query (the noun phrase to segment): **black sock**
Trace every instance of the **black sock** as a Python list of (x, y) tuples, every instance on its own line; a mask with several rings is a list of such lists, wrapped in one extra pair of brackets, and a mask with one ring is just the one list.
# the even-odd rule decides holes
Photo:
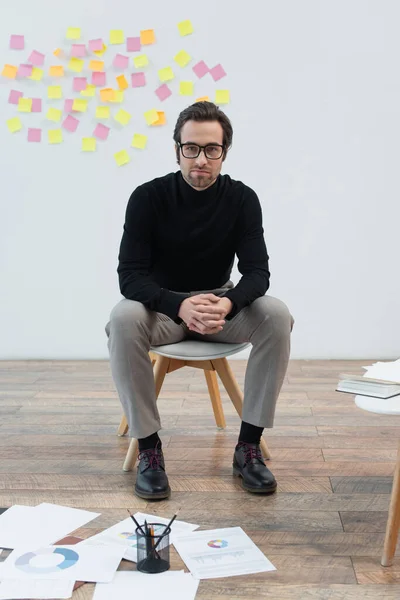
[(162, 444), (157, 432), (156, 432), (152, 434), (151, 435), (144, 438), (138, 439), (139, 448), (139, 452), (146, 450), (155, 448), (159, 442), (161, 448)]
[(242, 422), (241, 427), (239, 435), (239, 442), (254, 443), (258, 444), (260, 441), (262, 433), (264, 428), (252, 425), (243, 421)]

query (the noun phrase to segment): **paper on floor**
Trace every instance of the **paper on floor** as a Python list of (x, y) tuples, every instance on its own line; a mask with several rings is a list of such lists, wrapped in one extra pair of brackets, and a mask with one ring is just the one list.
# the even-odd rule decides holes
[(379, 361), (369, 366), (363, 367), (367, 371), (364, 375), (365, 378), (371, 378), (384, 380), (397, 383), (400, 383), (400, 358), (395, 361), (391, 361), (385, 362)]
[(63, 599), (67, 599), (71, 598), (75, 581), (37, 580), (24, 580), (26, 581), (16, 580), (3, 580), (0, 584), (0, 600), (23, 600), (29, 598), (30, 600)]
[(97, 584), (93, 596), (93, 600), (114, 600), (124, 598), (146, 598), (150, 600), (157, 598), (161, 600), (194, 600), (197, 592), (199, 581), (193, 578), (191, 574), (185, 573), (181, 571), (169, 571), (159, 574), (146, 574), (135, 571), (124, 571), (116, 573), (113, 582), (106, 584)]

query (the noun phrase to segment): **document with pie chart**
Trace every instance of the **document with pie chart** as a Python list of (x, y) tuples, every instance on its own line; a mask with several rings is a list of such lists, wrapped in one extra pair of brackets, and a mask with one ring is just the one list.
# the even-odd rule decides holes
[(241, 527), (233, 527), (202, 531), (195, 531), (189, 534), (176, 536), (174, 540), (174, 546), (194, 577), (198, 579), (205, 579), (240, 575), (277, 570), (273, 565), (246, 534)]

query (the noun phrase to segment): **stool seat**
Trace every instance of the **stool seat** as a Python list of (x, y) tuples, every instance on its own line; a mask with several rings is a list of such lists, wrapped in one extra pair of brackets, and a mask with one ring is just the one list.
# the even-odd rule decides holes
[(235, 354), (251, 345), (247, 342), (234, 344), (230, 343), (209, 342), (193, 340), (185, 340), (176, 343), (151, 347), (151, 351), (159, 355), (174, 359), (185, 360), (211, 360), (226, 357)]

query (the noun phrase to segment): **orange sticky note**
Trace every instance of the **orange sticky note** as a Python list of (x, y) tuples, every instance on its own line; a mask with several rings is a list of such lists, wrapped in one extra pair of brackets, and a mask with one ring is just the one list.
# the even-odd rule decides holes
[(100, 97), (102, 102), (112, 102), (114, 101), (115, 93), (113, 89), (111, 88), (104, 88), (100, 90)]
[(158, 120), (151, 124), (155, 126), (158, 125), (163, 125), (166, 123), (166, 119), (165, 112), (163, 111), (157, 111), (158, 116)]
[(60, 48), (56, 48), (53, 52), (54, 55), (58, 57), (64, 56), (62, 55), (64, 54), (62, 49)]
[(15, 79), (17, 74), (18, 68), (17, 66), (6, 64), (3, 69), (2, 74), (3, 77), (6, 77), (11, 79)]
[(194, 101), (196, 102), (200, 102), (209, 101), (209, 96), (203, 96), (198, 98)]
[(116, 77), (117, 85), (118, 83), (119, 90), (124, 90), (128, 88), (129, 86), (127, 81), (124, 75), (121, 75)]
[(104, 61), (92, 60), (91, 60), (89, 64), (89, 69), (93, 71), (104, 71)]
[(154, 44), (156, 40), (155, 39), (155, 34), (153, 29), (148, 29), (150, 30), (144, 30), (140, 31), (140, 40), (142, 45), (147, 45)]
[(49, 76), (54, 77), (63, 77), (64, 75), (64, 68), (62, 65), (58, 65), (56, 66), (50, 66), (49, 71)]

